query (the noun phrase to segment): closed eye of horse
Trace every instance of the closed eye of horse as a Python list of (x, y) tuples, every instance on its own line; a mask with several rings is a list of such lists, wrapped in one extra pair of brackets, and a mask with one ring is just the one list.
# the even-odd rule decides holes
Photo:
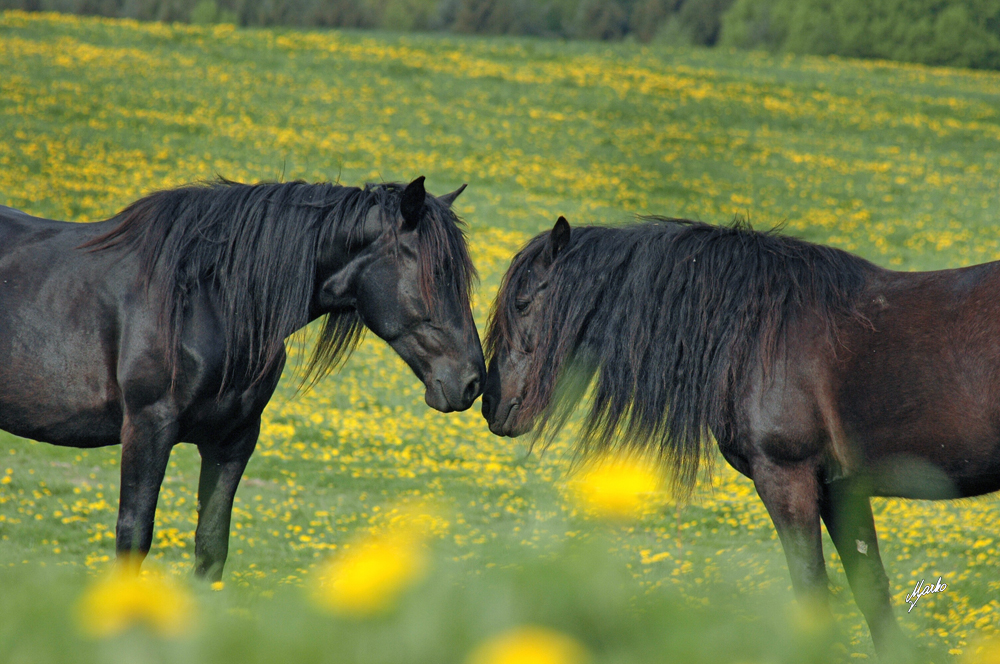
[[(482, 351), (468, 299), (475, 276), (460, 221), (450, 208), (459, 191), (439, 198), (426, 194), (422, 176), (407, 185), (388, 183), (359, 188), (297, 182), (248, 185), (225, 181), (155, 193), (136, 202), (108, 221), (86, 224), (51, 221), (0, 206), (0, 275), (7, 286), (0, 295), (0, 428), (33, 439), (77, 448), (122, 444), (122, 483), (116, 539), (119, 555), (142, 558), (150, 547), (157, 496), (172, 447), (179, 442), (196, 443), (203, 460), (199, 490), (199, 520), (195, 540), (197, 573), (220, 579), (226, 557), (233, 496), (257, 439), (261, 413), (273, 393), (285, 362), (284, 339), (314, 319), (326, 318), (303, 381), (320, 378), (351, 353), (366, 327), (386, 339), (425, 385), (425, 402), (441, 411), (465, 410), (474, 402), (486, 377)], [(56, 368), (77, 367), (68, 375)], [(439, 269), (450, 278), (434, 278)]]
[[(935, 499), (971, 496), (1000, 490), (1000, 374), (988, 368), (1000, 365), (1000, 263), (927, 273), (902, 273), (884, 269), (845, 252), (737, 224), (725, 227), (665, 218), (619, 228), (556, 228), (533, 239), (513, 259), (494, 304), (485, 340), (489, 367), (482, 411), (495, 434), (553, 436), (585, 391), (560, 388), (560, 378), (571, 373), (591, 384), (593, 396), (579, 445), (584, 453), (644, 449), (659, 455), (680, 493), (690, 491), (714, 439), (726, 461), (752, 480), (779, 533), (797, 595), (825, 601), (827, 585), (819, 523), (826, 523), (879, 653), (893, 653), (903, 639), (892, 612), (889, 585), (879, 553), (869, 500), (872, 495)], [(536, 344), (525, 354), (517, 342), (527, 334)], [(526, 298), (542, 281), (547, 286), (528, 304)]]

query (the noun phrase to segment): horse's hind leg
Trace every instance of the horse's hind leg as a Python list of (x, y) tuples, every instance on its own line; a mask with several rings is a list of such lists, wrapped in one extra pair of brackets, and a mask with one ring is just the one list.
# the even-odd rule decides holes
[(759, 496), (766, 507), (778, 533), (786, 558), (794, 590), (798, 598), (811, 609), (827, 613), (828, 582), (822, 548), (819, 507), (819, 484), (814, 464), (806, 462), (786, 465), (780, 465), (764, 458), (758, 458), (752, 465), (752, 478)]
[(158, 406), (150, 406), (134, 412), (126, 412), (122, 429), (121, 485), (119, 511), (116, 532), (116, 546), (119, 562), (138, 567), (150, 549), (153, 535), (153, 524), (159, 492), (172, 448), (177, 439), (177, 422), (173, 414)]
[(236, 490), (248, 461), (255, 447), (259, 433), (260, 417), (237, 431), (219, 446), (199, 446), (202, 462), (198, 493), (199, 513), (195, 541), (195, 573), (213, 582), (221, 579), (228, 552), (232, 507)]
[(821, 512), (823, 520), (840, 556), (856, 602), (863, 613), (870, 628), (873, 642), (880, 657), (905, 654), (907, 647), (892, 610), (889, 582), (880, 557), (876, 533), (868, 495), (852, 486), (849, 482), (842, 480), (825, 485), (822, 492)]

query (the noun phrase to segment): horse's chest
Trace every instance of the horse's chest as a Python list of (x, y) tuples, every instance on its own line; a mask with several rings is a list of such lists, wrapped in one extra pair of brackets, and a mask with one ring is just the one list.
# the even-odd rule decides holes
[(191, 405), (181, 418), (180, 440), (199, 445), (210, 445), (223, 444), (233, 433), (259, 417), (262, 410), (271, 396), (272, 390), (252, 389), (238, 392), (228, 390), (219, 397), (200, 401)]

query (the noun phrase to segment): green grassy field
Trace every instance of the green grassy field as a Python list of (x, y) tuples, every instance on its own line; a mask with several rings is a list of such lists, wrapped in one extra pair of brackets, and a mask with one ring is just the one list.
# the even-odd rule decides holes
[[(474, 307), (480, 329), (508, 259), (522, 243), (563, 214), (573, 223), (625, 223), (636, 214), (652, 213), (722, 222), (747, 214), (759, 228), (782, 224), (788, 233), (847, 249), (895, 269), (935, 269), (1000, 259), (1000, 74), (880, 63), (606, 44), (337, 32), (251, 31), (0, 13), (0, 203), (37, 215), (80, 221), (104, 219), (146, 192), (218, 176), (241, 180), (408, 180), (423, 173), (432, 194), (471, 184), (458, 203), (482, 279)], [(0, 435), (0, 661), (131, 661), (147, 654), (155, 661), (276, 661), (282, 651), (296, 653), (289, 661), (462, 661), (477, 642), (502, 628), (532, 621), (571, 633), (599, 661), (804, 661), (811, 647), (834, 660), (875, 656), (829, 539), (826, 546), (839, 631), (831, 645), (786, 615), (791, 585), (773, 528), (750, 483), (720, 462), (690, 504), (659, 506), (622, 525), (604, 526), (583, 515), (568, 494), (571, 431), (544, 454), (490, 434), (477, 410), (447, 416), (427, 410), (419, 383), (385, 345), (370, 336), (343, 370), (301, 395), (290, 371), (266, 411), (262, 437), (238, 493), (225, 591), (192, 590), (206, 626), (164, 643), (139, 630), (105, 642), (76, 635), (71, 611), (84, 586), (110, 564), (117, 504), (117, 448), (78, 452)], [(930, 658), (966, 657), (1000, 629), (1000, 504), (990, 497), (954, 502), (875, 500), (876, 519), (901, 624)], [(302, 598), (318, 563), (418, 505), (434, 504), (431, 575), (390, 614), (372, 622), (330, 618)], [(184, 444), (175, 449), (161, 494), (151, 565), (185, 575), (192, 565), (198, 453)], [(950, 587), (906, 612), (902, 598), (918, 580), (942, 577)]]

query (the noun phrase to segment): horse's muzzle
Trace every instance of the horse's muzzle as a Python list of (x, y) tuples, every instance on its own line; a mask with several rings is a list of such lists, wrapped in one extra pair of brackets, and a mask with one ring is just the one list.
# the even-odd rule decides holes
[(457, 378), (447, 377), (432, 377), (426, 382), (425, 401), (429, 407), (442, 412), (464, 411), (471, 407), (482, 392), (482, 387), (485, 381), (485, 368), (479, 368), (465, 372)]
[(487, 421), (491, 432), (498, 436), (511, 437), (517, 437), (532, 429), (529, 422), (527, 426), (518, 422), (521, 402), (520, 398), (515, 398), (504, 404), (502, 400), (498, 401), (492, 395), (486, 394), (483, 398), (482, 414)]

